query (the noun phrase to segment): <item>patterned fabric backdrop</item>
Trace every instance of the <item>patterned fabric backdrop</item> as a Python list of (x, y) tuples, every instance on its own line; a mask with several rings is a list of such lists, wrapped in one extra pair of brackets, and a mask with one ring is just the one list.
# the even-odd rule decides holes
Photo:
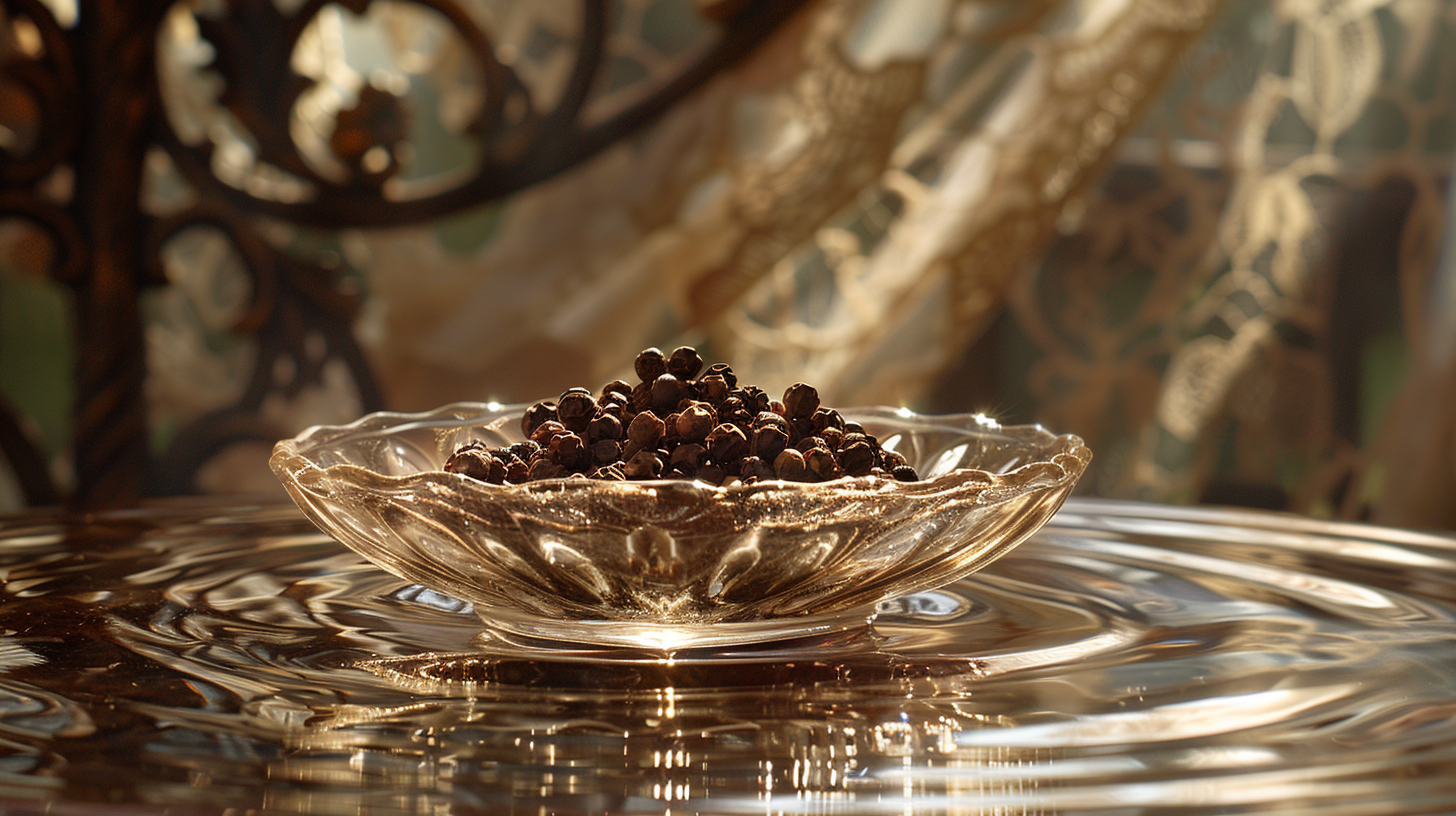
[[(1082, 490), (1099, 495), (1248, 504), (1422, 526), (1456, 526), (1456, 281), (1444, 255), (1447, 180), (1456, 146), (1456, 1), (1444, 0), (817, 0), (807, 3), (744, 61), (717, 75), (657, 120), (580, 165), (505, 197), (423, 225), (330, 231), (259, 216), (253, 224), (270, 247), (337, 276), (360, 301), (353, 327), (389, 407), (414, 411), (457, 399), (530, 400), (621, 376), (640, 347), (691, 343), (772, 388), (807, 379), (837, 404), (901, 404), (932, 411), (984, 410), (1085, 435), (1098, 455)], [(381, 195), (406, 196), (470, 167), (470, 125), (487, 96), (470, 69), (473, 51), (429, 4), (379, 1), (320, 10), (290, 58), (305, 81), (288, 134), (322, 177), (352, 168), (389, 176)], [(188, 424), (243, 400), (265, 356), (245, 319), (259, 286), (233, 233), (201, 227), (171, 234), (162, 249), (166, 282), (145, 295), (151, 446), (161, 455)], [(255, 135), (224, 104), (239, 75), (218, 68), (229, 49), (212, 24), (225, 3), (177, 3), (159, 31), (159, 76), (168, 125), (182, 144), (211, 144), (211, 172), (234, 189), (284, 204), (306, 193), (257, 153)], [(65, 462), (66, 321), (31, 233), (6, 221), (0, 384), (59, 464)], [(608, 4), (610, 71), (594, 85), (584, 116), (601, 121), (663, 83), (703, 48), (725, 3), (684, 0), (617, 0)], [(581, 2), (461, 2), (539, 105), (563, 94), (584, 22)], [(312, 423), (351, 420), (365, 403), (357, 377), (310, 335), (320, 366), (306, 386), (258, 400), (255, 414), (281, 437)], [(207, 491), (273, 489), (257, 440), (214, 456), (196, 482)], [(160, 149), (146, 163), (145, 208), (161, 219), (192, 206), (200, 195)], [(25, 52), (27, 29), (11, 24), (2, 54)], [(25, 138), (15, 115), (0, 137)], [(399, 146), (375, 153), (381, 131)]]

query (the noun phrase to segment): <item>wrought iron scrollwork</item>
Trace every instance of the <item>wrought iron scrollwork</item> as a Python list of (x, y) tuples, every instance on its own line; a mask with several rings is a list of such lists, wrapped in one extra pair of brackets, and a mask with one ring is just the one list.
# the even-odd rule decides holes
[[(172, 130), (164, 133), (164, 142), (173, 159), (194, 186), (241, 208), (291, 222), (325, 226), (393, 226), (430, 219), (508, 194), (552, 176), (587, 159), (661, 113), (734, 58), (742, 55), (803, 4), (802, 0), (742, 3), (731, 15), (722, 10), (726, 4), (711, 4), (726, 16), (721, 36), (700, 56), (649, 96), (598, 123), (583, 124), (581, 116), (591, 88), (603, 72), (608, 9), (607, 0), (581, 0), (582, 33), (565, 89), (549, 110), (537, 111), (531, 90), (513, 70), (495, 58), (490, 38), (453, 0), (414, 0), (414, 4), (441, 13), (462, 38), (475, 60), (486, 99), (470, 128), (481, 149), (481, 161), (470, 177), (448, 188), (415, 198), (382, 200), (378, 188), (386, 173), (363, 171), (352, 159), (363, 152), (334, 150), (354, 170), (345, 181), (326, 178), (311, 167), (286, 129), (288, 116), (307, 82), (288, 69), (287, 59), (309, 22), (327, 2), (312, 0), (288, 16), (269, 3), (231, 0), (227, 20), (199, 20), (199, 27), (218, 50), (217, 68), (230, 87), (221, 100), (256, 140), (259, 158), (309, 183), (312, 195), (301, 201), (285, 201), (257, 196), (223, 182), (211, 170), (211, 144), (187, 145)], [(249, 45), (259, 38), (274, 42), (261, 56)], [(340, 5), (362, 14), (368, 0), (354, 0)], [(257, 68), (259, 57), (273, 67)]]
[[(0, 217), (22, 218), (38, 226), (55, 246), (51, 277), (71, 288), (77, 332), (74, 502), (83, 505), (130, 503), (145, 490), (174, 493), (194, 489), (197, 471), (212, 454), (237, 441), (270, 441), (291, 429), (274, 428), (259, 416), (268, 395), (291, 396), (320, 379), (327, 361), (345, 364), (365, 411), (382, 407), (382, 393), (350, 328), (360, 304), (324, 265), (289, 253), (261, 238), (259, 217), (295, 225), (332, 228), (392, 226), (429, 220), (508, 195), (586, 160), (660, 114), (719, 70), (750, 50), (805, 1), (738, 0), (691, 4), (714, 29), (712, 41), (633, 102), (594, 119), (584, 115), (606, 69), (612, 0), (580, 0), (578, 36), (565, 85), (549, 104), (499, 55), (489, 30), (455, 0), (405, 0), (441, 18), (466, 49), (484, 99), (465, 132), (479, 154), (469, 173), (444, 187), (406, 195), (392, 193), (408, 112), (394, 94), (365, 85), (352, 106), (337, 112), (328, 146), (333, 174), (312, 163), (290, 129), (296, 106), (314, 81), (296, 71), (292, 60), (307, 29), (331, 3), (360, 16), (369, 11), (371, 0), (305, 0), (292, 9), (269, 0), (226, 0), (216, 14), (181, 5), (213, 52), (211, 70), (223, 80), (218, 102), (248, 140), (258, 164), (299, 184), (306, 192), (292, 199), (265, 195), (219, 177), (211, 141), (185, 139), (170, 122), (158, 77), (158, 35), (178, 4), (153, 0), (97, 0), (83, 4), (73, 26), (62, 26), (40, 0), (1, 0), (9, 21), (28, 20), (32, 48), (5, 63), (6, 75), (33, 97), (37, 135), (19, 155), (0, 150)], [(139, 308), (142, 289), (167, 284), (161, 250), (173, 237), (197, 227), (215, 230), (232, 243), (253, 285), (251, 301), (231, 330), (256, 341), (252, 372), (241, 398), (184, 426), (149, 467), (144, 405), (145, 347)], [(194, 203), (166, 215), (148, 214), (141, 204), (144, 161), (159, 146), (197, 195)], [(27, 500), (46, 501), (55, 495), (35, 448), (20, 434), (3, 433), (4, 452), (28, 485)], [(65, 165), (73, 171), (73, 190), (60, 202), (40, 192), (47, 178)]]

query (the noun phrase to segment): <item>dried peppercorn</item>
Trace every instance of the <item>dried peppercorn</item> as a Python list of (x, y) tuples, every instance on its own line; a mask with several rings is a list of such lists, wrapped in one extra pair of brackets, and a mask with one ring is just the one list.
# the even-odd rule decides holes
[(748, 453), (748, 441), (744, 432), (735, 425), (724, 423), (714, 428), (707, 436), (707, 446), (716, 461), (731, 461), (740, 459)]
[(899, 481), (918, 481), (920, 477), (914, 468), (908, 465), (898, 465), (890, 471), (892, 476)]
[(661, 416), (665, 416), (677, 410), (680, 403), (690, 396), (690, 391), (680, 379), (669, 373), (664, 373), (653, 381), (651, 387), (651, 401), (652, 409)]
[(796, 418), (810, 418), (820, 406), (820, 400), (817, 390), (813, 386), (800, 382), (792, 385), (786, 390), (782, 401), (788, 416)]
[(707, 450), (700, 444), (693, 442), (678, 445), (670, 454), (670, 465), (687, 475), (694, 475), (707, 457)]
[(544, 422), (556, 420), (555, 404), (551, 402), (544, 402), (534, 404), (528, 408), (522, 418), (521, 427), (524, 435), (529, 438), (533, 436), (536, 429)]
[(724, 363), (716, 363), (709, 366), (704, 376), (706, 377), (717, 376), (722, 378), (730, 389), (737, 387), (738, 381), (736, 375), (728, 364)]
[(766, 461), (772, 461), (788, 446), (789, 436), (786, 429), (772, 424), (761, 424), (754, 429), (751, 450), (752, 455)]
[(829, 481), (842, 476), (844, 472), (831, 451), (824, 447), (815, 447), (804, 455), (805, 465), (818, 481)]
[(623, 467), (623, 473), (627, 479), (654, 479), (661, 475), (662, 469), (662, 462), (655, 451), (649, 450), (643, 450), (636, 453)]
[(776, 474), (773, 468), (769, 463), (773, 459), (765, 459), (756, 455), (747, 457), (742, 462), (740, 468), (740, 477), (746, 482), (769, 480), (776, 478)]
[(569, 470), (577, 471), (582, 469), (589, 463), (591, 456), (583, 439), (574, 433), (569, 432), (555, 436), (551, 441), (549, 449), (551, 459), (556, 463)]
[(557, 435), (567, 432), (565, 426), (560, 423), (553, 420), (549, 420), (538, 425), (531, 434), (531, 441), (542, 447), (549, 445), (550, 441)]
[(485, 482), (490, 472), (490, 462), (494, 459), (486, 449), (477, 442), (463, 447), (454, 452), (445, 463), (444, 469), (448, 472), (462, 474)]
[(774, 471), (777, 478), (789, 481), (807, 481), (808, 471), (803, 454), (791, 447), (781, 452), (774, 460)]
[(448, 460), (444, 469), (496, 484), (560, 478), (629, 479), (694, 478), (713, 484), (774, 480), (827, 481), (843, 476), (918, 479), (901, 454), (886, 450), (857, 423), (822, 405), (816, 388), (796, 382), (776, 401), (761, 388), (740, 382), (730, 366), (720, 363), (706, 367), (695, 349), (683, 345), (667, 355), (654, 348), (644, 350), (633, 362), (639, 384), (617, 380), (605, 384), (595, 398), (586, 388), (570, 388), (555, 401), (540, 402), (527, 409), (520, 422), (525, 441), (494, 450), (477, 441), (462, 446)]
[(718, 375), (709, 374), (699, 379), (697, 385), (700, 399), (715, 407), (722, 403), (731, 390), (724, 378)]
[(584, 431), (596, 414), (598, 407), (596, 402), (589, 393), (583, 389), (570, 391), (563, 394), (557, 402), (556, 410), (557, 420), (569, 430), (574, 431)]
[(856, 441), (844, 447), (839, 452), (839, 463), (846, 473), (853, 476), (860, 476), (869, 475), (875, 464), (875, 457), (873, 451), (867, 442), (861, 441)]
[(634, 417), (627, 429), (627, 438), (632, 442), (642, 447), (654, 446), (664, 436), (666, 428), (664, 421), (651, 412), (644, 411)]
[(596, 463), (604, 465), (612, 464), (621, 458), (622, 446), (620, 442), (614, 439), (602, 439), (591, 445), (591, 459)]
[(681, 380), (688, 380), (696, 377), (702, 368), (703, 362), (696, 349), (686, 346), (677, 348), (673, 351), (666, 362), (666, 371)]
[(587, 439), (592, 442), (603, 440), (612, 440), (621, 439), (624, 433), (623, 425), (619, 417), (610, 413), (603, 412), (593, 418), (588, 424), (586, 428)]
[(640, 381), (644, 383), (651, 383), (663, 374), (667, 373), (666, 360), (660, 349), (654, 348), (648, 348), (639, 353), (634, 362), (634, 369)]
[(717, 413), (710, 404), (703, 402), (697, 402), (684, 409), (678, 416), (676, 423), (676, 430), (678, 435), (682, 440), (692, 442), (700, 442), (707, 438), (712, 429), (718, 425)]

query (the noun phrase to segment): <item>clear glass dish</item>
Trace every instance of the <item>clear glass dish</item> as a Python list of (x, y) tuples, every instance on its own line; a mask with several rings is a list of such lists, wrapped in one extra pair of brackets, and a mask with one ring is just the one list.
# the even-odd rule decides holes
[(861, 476), (820, 483), (769, 482), (725, 487), (680, 480), (617, 482), (569, 479), (496, 486), (440, 469), (453, 450), (473, 439), (494, 447), (519, 441), (522, 406), (458, 403), (420, 414), (377, 413), (341, 427), (316, 427), (276, 445), (270, 464), (298, 506), (316, 525), (385, 571), (472, 603), (489, 628), (538, 643), (583, 643), (671, 650), (820, 636), (863, 626), (881, 601), (956, 581), (1002, 556), (1047, 521), (1070, 493), (1091, 457), (1081, 439), (1032, 426), (1002, 426), (981, 415), (920, 416), (900, 409), (870, 408), (843, 412), (908, 460), (923, 476), (917, 483)]

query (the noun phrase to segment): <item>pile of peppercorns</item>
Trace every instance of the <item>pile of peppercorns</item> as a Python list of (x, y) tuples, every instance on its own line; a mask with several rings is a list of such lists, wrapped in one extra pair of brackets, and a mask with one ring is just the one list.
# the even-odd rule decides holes
[(779, 479), (800, 482), (828, 481), (844, 476), (881, 476), (909, 482), (920, 478), (899, 454), (885, 449), (857, 423), (846, 421), (837, 411), (822, 407), (816, 388), (800, 382), (787, 388), (781, 401), (772, 399), (761, 388), (740, 384), (730, 366), (721, 363), (706, 367), (695, 349), (682, 346), (666, 356), (656, 347), (642, 351), (634, 362), (638, 386), (619, 380), (606, 384), (596, 398), (585, 388), (569, 389), (554, 402), (538, 402), (526, 410), (520, 425), (528, 440), (494, 450), (477, 441), (462, 446), (448, 460), (444, 469), (494, 484), (577, 477), (606, 480), (695, 479), (717, 485)]

